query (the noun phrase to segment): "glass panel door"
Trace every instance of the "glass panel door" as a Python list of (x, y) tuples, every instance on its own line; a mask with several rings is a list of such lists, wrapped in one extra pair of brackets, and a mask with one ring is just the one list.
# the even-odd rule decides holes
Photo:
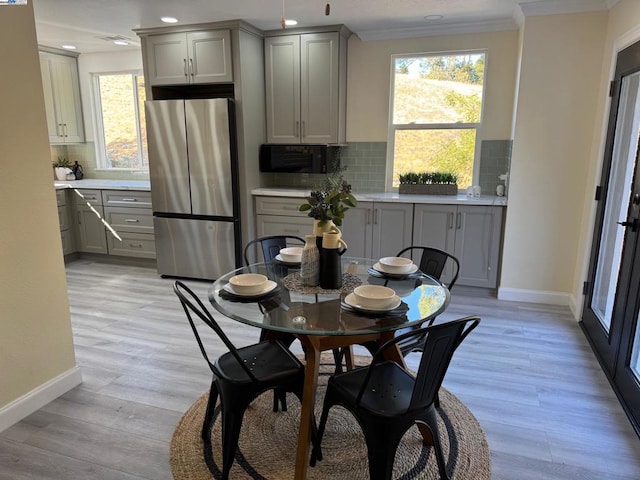
[(601, 181), (596, 198), (598, 202), (591, 257), (582, 321), (585, 332), (604, 369), (634, 425), (638, 426), (640, 421), (640, 336), (638, 325), (640, 314), (640, 171), (638, 158), (640, 123), (640, 41), (618, 53)]
[(632, 183), (636, 149), (638, 142), (638, 126), (640, 122), (640, 108), (639, 104), (640, 72), (623, 78), (619, 105), (620, 105), (616, 128), (610, 178), (600, 241), (600, 250), (597, 263), (591, 307), (603, 329), (608, 333), (611, 325), (611, 318), (619, 273), (624, 235), (624, 230), (618, 224), (626, 220)]

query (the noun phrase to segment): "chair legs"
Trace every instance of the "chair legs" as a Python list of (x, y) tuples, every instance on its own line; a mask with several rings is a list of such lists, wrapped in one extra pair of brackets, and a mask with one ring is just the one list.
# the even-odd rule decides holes
[(211, 433), (212, 421), (216, 403), (217, 402), (218, 392), (217, 385), (214, 378), (211, 384), (207, 406), (205, 416), (201, 433), (201, 438), (204, 440), (211, 440)]
[(445, 462), (439, 435), (435, 410), (434, 408), (427, 410), (425, 420), (418, 420), (418, 422), (426, 426), (430, 431), (433, 442), (432, 449), (433, 447), (440, 475), (442, 480), (451, 480), (446, 470), (446, 464)]

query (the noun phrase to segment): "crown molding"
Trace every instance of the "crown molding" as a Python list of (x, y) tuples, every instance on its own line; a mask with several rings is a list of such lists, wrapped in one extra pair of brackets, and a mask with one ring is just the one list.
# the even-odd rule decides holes
[(620, 0), (560, 0), (553, 2), (546, 0), (535, 0), (533, 1), (519, 1), (518, 4), (524, 16), (536, 16), (560, 14), (580, 13), (594, 11), (601, 11), (608, 10)]
[(460, 22), (436, 25), (398, 28), (392, 29), (359, 31), (353, 32), (363, 41), (370, 41), (435, 36), (487, 32), (491, 31), (514, 30), (519, 28), (518, 23), (513, 19), (493, 19), (495, 20)]

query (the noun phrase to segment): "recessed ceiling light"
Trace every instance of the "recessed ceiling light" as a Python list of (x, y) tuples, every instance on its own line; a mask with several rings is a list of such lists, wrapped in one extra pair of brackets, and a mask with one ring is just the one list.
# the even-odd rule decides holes
[(70, 44), (68, 45), (62, 45), (63, 50), (64, 49), (71, 50), (76, 50), (77, 47), (74, 45), (70, 45)]
[(443, 18), (443, 15), (428, 15), (424, 17), (424, 20), (430, 21), (434, 20), (438, 20)]
[(177, 23), (178, 21), (178, 19), (174, 17), (164, 16), (165, 17), (161, 17), (161, 21), (165, 23)]
[(293, 19), (286, 19), (285, 21), (285, 25), (290, 26), (294, 26), (298, 24), (298, 21)]
[(114, 40), (113, 43), (117, 45), (124, 46), (129, 45), (129, 42), (128, 42), (124, 40)]

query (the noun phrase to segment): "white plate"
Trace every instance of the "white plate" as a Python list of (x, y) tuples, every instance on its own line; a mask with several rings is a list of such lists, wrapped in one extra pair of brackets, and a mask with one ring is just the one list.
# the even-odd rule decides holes
[(302, 262), (301, 261), (295, 262), (290, 262), (286, 261), (282, 258), (280, 254), (277, 254), (275, 257), (276, 260), (282, 263), (289, 265), (298, 265)]
[(267, 281), (264, 288), (260, 291), (254, 293), (248, 294), (244, 294), (236, 292), (229, 283), (225, 284), (222, 288), (229, 293), (237, 296), (244, 297), (254, 297), (258, 296), (263, 295), (271, 291), (277, 286), (276, 282), (267, 279)]
[(378, 262), (373, 265), (374, 269), (384, 274), (393, 275), (399, 275), (397, 276), (408, 275), (414, 273), (418, 270), (418, 266), (416, 264), (412, 264), (411, 268), (408, 271), (401, 273), (390, 272), (384, 269), (384, 267)]
[(390, 307), (386, 308), (378, 308), (364, 307), (358, 304), (353, 293), (351, 293), (345, 297), (344, 302), (351, 307), (357, 310), (365, 312), (384, 312), (392, 310), (400, 306), (401, 301), (400, 296), (394, 295), (393, 302)]

